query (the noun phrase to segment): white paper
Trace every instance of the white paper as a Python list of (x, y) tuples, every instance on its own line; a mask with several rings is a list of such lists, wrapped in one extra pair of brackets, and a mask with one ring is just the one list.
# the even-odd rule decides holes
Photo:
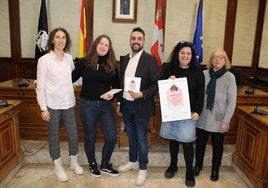
[(141, 91), (140, 90), (141, 78), (139, 77), (132, 77), (128, 76), (125, 78), (124, 91), (129, 91), (129, 90), (137, 92)]
[(82, 86), (82, 78), (81, 76), (78, 80), (73, 83), (74, 86)]
[(174, 121), (178, 120), (189, 119), (191, 118), (191, 113), (189, 97), (187, 78), (179, 78), (172, 80), (173, 79), (162, 80), (158, 81), (159, 90), (160, 102), (161, 110), (162, 122)]
[(103, 95), (108, 94), (112, 94), (113, 95), (123, 90), (121, 89), (112, 89), (100, 96), (101, 99)]
[(121, 89), (112, 89), (109, 91), (105, 93), (109, 94), (113, 94), (113, 95), (123, 90)]

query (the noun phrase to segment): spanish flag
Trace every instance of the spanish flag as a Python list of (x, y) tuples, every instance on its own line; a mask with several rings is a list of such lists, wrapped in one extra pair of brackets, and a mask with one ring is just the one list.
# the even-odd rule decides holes
[(82, 0), (81, 10), (80, 25), (79, 39), (78, 52), (78, 58), (84, 57), (86, 55), (88, 47), (87, 43), (86, 28), (86, 17), (85, 0)]

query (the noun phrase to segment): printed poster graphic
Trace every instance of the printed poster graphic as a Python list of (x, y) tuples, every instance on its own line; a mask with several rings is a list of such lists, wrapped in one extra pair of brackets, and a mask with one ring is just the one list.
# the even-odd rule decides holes
[(158, 81), (159, 91), (160, 101), (161, 111), (162, 121), (164, 122), (180, 120), (186, 119), (190, 119), (191, 117), (191, 113), (189, 97), (187, 78), (179, 78), (172, 80), (173, 79), (162, 80)]
[(141, 78), (139, 77), (132, 77), (128, 76), (125, 78), (124, 91), (129, 91), (129, 90), (137, 92), (141, 91), (140, 90)]

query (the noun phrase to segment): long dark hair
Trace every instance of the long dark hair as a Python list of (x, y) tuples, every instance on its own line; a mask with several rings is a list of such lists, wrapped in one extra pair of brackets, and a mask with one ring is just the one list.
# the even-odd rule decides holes
[[(85, 55), (85, 59), (86, 67), (96, 70), (97, 65), (99, 62), (100, 58), (102, 59), (101, 65), (99, 66), (103, 67), (106, 72), (114, 72), (118, 65), (117, 66), (117, 61), (115, 57), (115, 54), (113, 49), (111, 40), (109, 36), (102, 34), (104, 35), (100, 35), (96, 38), (88, 51), (86, 57)], [(96, 50), (97, 45), (98, 45), (102, 38), (107, 38), (109, 41), (109, 49), (106, 55), (103, 57), (99, 57)]]
[(66, 38), (66, 42), (65, 46), (63, 50), (65, 52), (69, 52), (70, 50), (71, 44), (72, 44), (71, 40), (70, 35), (67, 31), (66, 29), (59, 27), (54, 29), (50, 32), (49, 37), (47, 43), (46, 50), (47, 48), (47, 52), (48, 51), (54, 50), (54, 43), (52, 43), (54, 37), (56, 33), (56, 32), (61, 31), (64, 33), (65, 33)]
[(179, 66), (179, 62), (180, 64), (178, 57), (179, 52), (182, 48), (186, 47), (190, 47), (192, 54), (192, 56), (189, 64), (189, 68), (191, 68), (195, 66), (196, 66), (196, 55), (194, 50), (193, 45), (191, 42), (183, 41), (181, 42), (179, 42), (174, 48), (172, 52), (169, 57), (169, 60), (171, 64), (171, 68), (173, 69), (177, 69)]

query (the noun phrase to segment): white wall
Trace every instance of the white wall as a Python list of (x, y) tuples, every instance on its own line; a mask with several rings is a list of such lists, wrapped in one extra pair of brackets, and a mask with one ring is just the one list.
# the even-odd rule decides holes
[(259, 67), (266, 68), (268, 68), (268, 6), (266, 2), (266, 6), (265, 19), (263, 28), (262, 41), (261, 50), (260, 54)]
[(0, 57), (11, 57), (10, 43), (9, 20), (8, 4), (8, 0), (1, 0), (0, 3)]
[(257, 17), (258, 5), (255, 0), (248, 0), (246, 1), (242, 0), (238, 0), (237, 14), (236, 21), (235, 36), (233, 52), (233, 57), (232, 62), (234, 65), (238, 65), (251, 66), (253, 50), (254, 45), (254, 41), (256, 26)]
[[(137, 23), (119, 23), (112, 22), (112, 0), (94, 0), (94, 18), (93, 39), (102, 34), (106, 34), (110, 36), (112, 40), (117, 59), (119, 60), (120, 55), (124, 55), (130, 51), (129, 42), (129, 34), (134, 27), (140, 26), (145, 30), (146, 36), (145, 51), (150, 52), (152, 40), (154, 24), (155, 0), (138, 0), (137, 15)], [(180, 41), (185, 40), (192, 41), (195, 27), (196, 17), (199, 0), (167, 0), (166, 22), (164, 56), (166, 61), (174, 46)], [(251, 66), (256, 24), (258, 5), (255, 0), (238, 0), (233, 57), (233, 65), (240, 66)], [(203, 39), (204, 63), (206, 63), (209, 56), (212, 51), (219, 48), (223, 48), (227, 0), (203, 0)], [(49, 30), (59, 26), (67, 29), (71, 36), (73, 44), (71, 50), (71, 54), (76, 58), (78, 49), (79, 26), (80, 18), (81, 0), (47, 0), (47, 9), (49, 26)], [(35, 43), (41, 0), (20, 0), (22, 58), (34, 58)], [(9, 25), (8, 4), (8, 0), (1, 0), (0, 3), (0, 35), (0, 57), (10, 57)], [(268, 68), (268, 30), (266, 29), (268, 25), (267, 4), (263, 36), (263, 40), (261, 48), (260, 67)]]
[[(47, 4), (48, 27), (49, 31), (57, 27), (63, 27), (68, 30), (71, 36), (72, 44), (71, 53), (74, 57), (77, 56), (78, 50), (78, 42), (79, 32), (80, 18), (81, 4), (81, 0), (46, 0)], [(35, 41), (37, 33), (37, 29), (39, 17), (40, 8), (41, 4), (41, 0), (20, 0), (21, 34), (22, 56), (24, 58), (30, 58), (34, 57), (35, 49)]]
[(145, 47), (144, 47), (147, 52), (150, 52), (150, 48), (152, 41), (152, 36), (154, 23), (154, 19), (155, 5), (153, 0), (138, 0), (137, 13), (137, 23), (126, 23), (112, 22), (112, 1), (110, 0), (107, 3), (107, 0), (94, 0), (94, 29), (93, 38), (95, 38), (99, 35), (104, 33), (110, 36), (113, 43), (113, 45), (116, 55), (116, 56), (119, 61), (120, 55), (128, 54), (130, 50), (129, 43), (129, 38), (131, 30), (135, 27), (139, 26), (144, 29), (145, 33)]

